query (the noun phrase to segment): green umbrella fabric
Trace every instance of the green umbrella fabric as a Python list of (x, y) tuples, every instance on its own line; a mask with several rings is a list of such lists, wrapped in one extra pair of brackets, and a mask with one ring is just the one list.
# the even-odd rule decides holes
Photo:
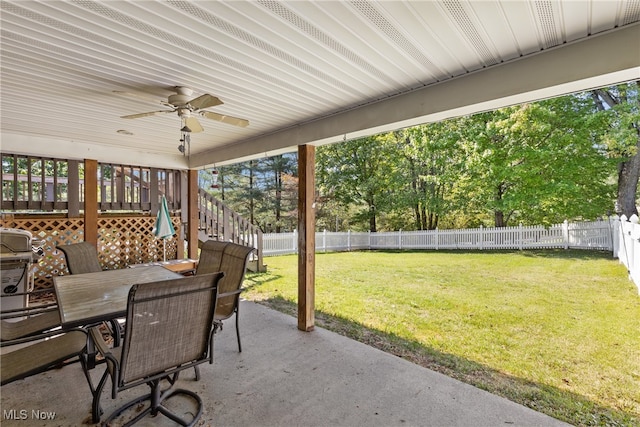
[(163, 260), (166, 261), (166, 255), (164, 243), (165, 243), (164, 239), (171, 237), (175, 234), (175, 229), (172, 223), (166, 199), (166, 198), (163, 194), (161, 202), (160, 207), (157, 214), (155, 228), (154, 226), (153, 232), (156, 237), (163, 239)]

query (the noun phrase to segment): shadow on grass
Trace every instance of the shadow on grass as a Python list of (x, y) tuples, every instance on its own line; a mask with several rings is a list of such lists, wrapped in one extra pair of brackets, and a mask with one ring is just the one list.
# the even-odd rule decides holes
[(385, 250), (370, 250), (372, 252), (396, 254), (401, 253), (440, 254), (446, 254), (458, 256), (467, 256), (471, 254), (478, 256), (485, 256), (489, 257), (498, 254), (515, 254), (527, 257), (531, 257), (557, 259), (577, 259), (586, 260), (603, 259), (607, 260), (614, 259), (611, 251), (601, 250), (559, 249), (550, 249), (498, 250), (450, 249), (433, 250), (409, 249), (387, 249)]
[[(368, 328), (358, 323), (341, 317), (330, 315), (320, 311), (315, 311), (316, 326), (327, 329), (409, 361), (505, 398), (574, 425), (585, 426), (640, 426), (640, 417), (626, 412), (601, 406), (582, 396), (547, 385), (533, 382), (505, 374), (473, 361), (455, 355), (444, 353), (414, 341), (404, 339), (392, 334)], [(291, 316), (297, 317), (297, 304), (280, 297), (254, 301)]]

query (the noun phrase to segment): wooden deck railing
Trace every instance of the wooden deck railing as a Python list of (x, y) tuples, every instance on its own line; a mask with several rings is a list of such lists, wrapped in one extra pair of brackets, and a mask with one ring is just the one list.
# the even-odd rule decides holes
[[(80, 160), (57, 159), (8, 153), (0, 153), (2, 168), (0, 183), (2, 226), (27, 229), (43, 239), (51, 231), (54, 243), (85, 240), (82, 233), (83, 221), (81, 226), (64, 226), (73, 219), (83, 219), (85, 184), (85, 162)], [(102, 163), (97, 163), (96, 193), (100, 215), (108, 219), (108, 235), (150, 234), (161, 195), (166, 196), (170, 212), (176, 212), (182, 209), (182, 192), (184, 171)], [(199, 206), (200, 240), (212, 238), (256, 247), (253, 261), (257, 261), (257, 269), (262, 271), (262, 231), (256, 227), (214, 197), (199, 188)], [(133, 252), (141, 251), (143, 258), (156, 250), (146, 243), (129, 248), (127, 261)], [(128, 223), (118, 217), (147, 217), (144, 224)], [(126, 261), (122, 258), (112, 259), (113, 249), (105, 263), (115, 263), (116, 268)], [(13, 225), (4, 219), (20, 217), (26, 220)], [(171, 253), (173, 257), (182, 255), (182, 245), (176, 243), (178, 250)], [(180, 217), (175, 216), (176, 231), (181, 230)], [(98, 223), (98, 241), (105, 232)], [(64, 228), (64, 235), (59, 237), (56, 229), (60, 226)], [(57, 263), (52, 268), (53, 275), (57, 274)], [(126, 238), (127, 242), (137, 241), (137, 238)], [(111, 244), (103, 247), (111, 249)]]
[(257, 271), (262, 271), (264, 267), (263, 262), (262, 244), (263, 234), (261, 230), (212, 195), (200, 188), (198, 192), (199, 232), (201, 241), (212, 239), (223, 241), (230, 241), (235, 243), (253, 247), (256, 249), (254, 254), (252, 260), (257, 262), (256, 267)]

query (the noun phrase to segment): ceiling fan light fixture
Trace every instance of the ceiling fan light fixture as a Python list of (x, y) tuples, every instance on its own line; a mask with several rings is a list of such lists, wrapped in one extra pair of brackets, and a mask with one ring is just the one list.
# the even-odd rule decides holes
[(191, 133), (192, 132), (190, 128), (189, 127), (185, 125), (181, 130), (181, 132), (187, 133)]

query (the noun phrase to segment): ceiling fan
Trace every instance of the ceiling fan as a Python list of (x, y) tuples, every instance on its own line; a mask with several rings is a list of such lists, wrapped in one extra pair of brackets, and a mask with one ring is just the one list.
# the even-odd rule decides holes
[[(187, 128), (186, 132), (202, 132), (204, 129), (195, 116), (199, 116), (236, 126), (245, 127), (249, 125), (249, 121), (244, 119), (234, 117), (204, 110), (208, 108), (223, 104), (223, 102), (218, 98), (209, 94), (204, 94), (193, 99), (191, 99), (193, 92), (191, 88), (177, 86), (175, 89), (176, 93), (169, 96), (167, 100), (160, 100), (159, 103), (169, 108), (168, 110), (164, 110), (121, 116), (121, 118), (132, 119), (177, 112), (184, 124)], [(114, 93), (148, 99), (146, 96), (122, 91), (114, 91)]]

